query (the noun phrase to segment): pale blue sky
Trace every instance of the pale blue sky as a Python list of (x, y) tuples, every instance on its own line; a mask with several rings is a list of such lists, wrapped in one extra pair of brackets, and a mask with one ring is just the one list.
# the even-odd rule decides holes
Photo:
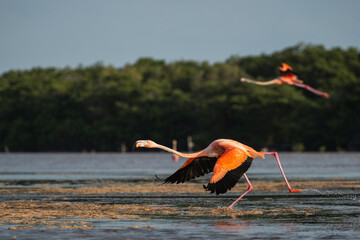
[(132, 63), (141, 57), (151, 57), (155, 59), (163, 59), (169, 62), (180, 60), (190, 60), (214, 62), (222, 62), (232, 55), (257, 55), (263, 53), (270, 53), (301, 42), (317, 44), (321, 44), (328, 48), (339, 47), (345, 49), (351, 46), (360, 48), (360, 0), (216, 0), (84, 0), (0, 0), (0, 73), (13, 69), (29, 69), (33, 67), (63, 67), (68, 66), (75, 67), (81, 64), (86, 66), (101, 61), (106, 65), (110, 64), (116, 67), (121, 67), (127, 63)]

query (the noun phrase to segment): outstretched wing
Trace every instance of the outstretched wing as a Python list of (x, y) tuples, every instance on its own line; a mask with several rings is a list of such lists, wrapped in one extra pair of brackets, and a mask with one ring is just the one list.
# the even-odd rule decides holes
[(165, 179), (165, 183), (183, 183), (190, 180), (204, 175), (213, 171), (215, 164), (218, 159), (219, 158), (202, 157), (198, 157), (200, 158), (191, 158), (186, 161), (183, 166), (179, 168), (176, 172), (167, 178)]
[(220, 194), (226, 192), (236, 185), (241, 176), (248, 170), (251, 165), (253, 158), (247, 156), (245, 151), (235, 148), (224, 153), (217, 161), (214, 167), (214, 172), (207, 186), (204, 185), (204, 189), (212, 193), (216, 192), (216, 194)]

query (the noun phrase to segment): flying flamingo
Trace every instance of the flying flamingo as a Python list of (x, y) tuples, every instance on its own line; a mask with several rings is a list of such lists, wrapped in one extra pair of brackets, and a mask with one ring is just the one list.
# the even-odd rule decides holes
[(227, 208), (232, 208), (234, 204), (252, 190), (253, 188), (248, 178), (245, 173), (251, 165), (253, 158), (261, 157), (265, 159), (264, 155), (273, 155), (276, 159), (283, 177), (290, 192), (301, 192), (301, 190), (292, 188), (287, 180), (281, 165), (277, 152), (258, 152), (250, 147), (236, 141), (228, 139), (219, 139), (214, 141), (206, 148), (198, 152), (186, 154), (177, 151), (149, 140), (140, 140), (136, 141), (136, 147), (155, 148), (161, 149), (188, 159), (177, 171), (167, 178), (165, 179), (165, 183), (182, 183), (209, 173), (214, 172), (207, 186), (203, 186), (205, 190), (218, 194), (226, 193), (229, 190), (234, 187), (242, 175), (243, 175), (248, 184), (248, 189)]
[(275, 79), (268, 81), (264, 82), (251, 80), (246, 78), (241, 78), (240, 81), (242, 82), (246, 82), (255, 84), (260, 85), (268, 85), (275, 84), (280, 85), (284, 83), (285, 84), (293, 85), (299, 87), (304, 88), (309, 91), (325, 98), (329, 98), (329, 94), (325, 92), (322, 92), (311, 87), (307, 85), (303, 84), (303, 81), (298, 79), (297, 75), (294, 74), (293, 71), (292, 67), (291, 67), (285, 63), (282, 63), (282, 66), (278, 68), (280, 72), (281, 76)]

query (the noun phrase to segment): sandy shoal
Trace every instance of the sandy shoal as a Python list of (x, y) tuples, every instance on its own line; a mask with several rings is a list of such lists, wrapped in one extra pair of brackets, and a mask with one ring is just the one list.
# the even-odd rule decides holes
[[(17, 194), (26, 193), (59, 194), (100, 194), (121, 193), (134, 194), (138, 193), (171, 194), (175, 193), (179, 194), (184, 193), (205, 193), (201, 183), (170, 184), (164, 184), (157, 182), (146, 182), (144, 183), (123, 183), (111, 184), (104, 186), (98, 186), (68, 187), (52, 187), (52, 185), (44, 185), (41, 187), (37, 186), (37, 188), (6, 188), (0, 189), (0, 194)], [(360, 180), (335, 180), (333, 181), (294, 181), (290, 182), (292, 188), (298, 188), (303, 190), (312, 189), (334, 188), (339, 189), (360, 189)], [(284, 181), (276, 182), (256, 181), (252, 183), (253, 187), (253, 191), (277, 191), (286, 190), (287, 188)], [(238, 183), (230, 192), (240, 192), (247, 189), (247, 183)]]
[[(190, 183), (174, 185), (168, 184), (162, 184), (158, 182), (146, 182), (142, 183), (123, 183), (111, 184), (104, 186), (91, 186), (71, 188), (69, 187), (53, 187), (49, 184), (41, 187), (27, 188), (6, 188), (0, 189), (0, 194), (4, 199), (8, 196), (12, 196), (14, 200), (2, 200), (0, 203), (0, 225), (6, 225), (8, 230), (35, 229), (82, 229), (95, 228), (91, 221), (85, 221), (93, 219), (107, 219), (111, 220), (122, 219), (140, 219), (138, 220), (150, 219), (155, 216), (169, 217), (182, 215), (191, 216), (207, 215), (220, 217), (225, 216), (238, 216), (250, 214), (252, 215), (263, 214), (270, 215), (285, 214), (291, 212), (298, 214), (310, 215), (319, 210), (309, 208), (303, 209), (286, 208), (281, 209), (236, 210), (223, 208), (207, 209), (196, 207), (189, 207), (183, 208), (143, 204), (103, 204), (87, 202), (68, 202), (65, 197), (63, 202), (53, 202), (45, 198), (42, 200), (28, 200), (16, 199), (16, 195), (27, 194), (42, 194), (51, 196), (55, 194), (56, 196), (98, 194), (98, 195), (109, 194), (158, 194), (165, 195), (177, 194), (206, 193), (200, 183)], [(299, 188), (303, 190), (312, 189), (353, 189), (359, 192), (360, 186), (360, 181), (340, 180), (334, 181), (291, 181), (292, 188)], [(277, 182), (253, 181), (254, 191), (283, 191), (287, 189), (284, 182)], [(243, 183), (239, 183), (230, 192), (244, 192), (247, 188), (247, 184)]]

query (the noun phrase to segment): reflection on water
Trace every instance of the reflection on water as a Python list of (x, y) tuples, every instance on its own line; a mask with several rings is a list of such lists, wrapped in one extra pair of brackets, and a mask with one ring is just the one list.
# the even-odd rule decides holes
[(214, 223), (214, 227), (219, 230), (223, 231), (227, 233), (234, 234), (238, 234), (241, 230), (245, 230), (247, 228), (251, 227), (252, 223), (252, 221), (250, 220), (246, 220), (238, 219), (235, 215), (231, 215), (231, 219), (229, 219), (225, 221), (219, 221)]
[[(9, 154), (0, 154), (0, 189), (12, 191), (0, 195), (0, 204), (12, 201), (32, 201), (33, 205), (44, 203), (65, 208), (77, 203), (85, 203), (95, 207), (113, 207), (123, 214), (133, 214), (128, 218), (94, 218), (80, 220), (93, 227), (89, 229), (49, 229), (44, 224), (32, 229), (4, 230), (20, 225), (17, 221), (0, 225), (0, 238), (35, 239), (105, 239), (268, 239), (354, 239), (360, 235), (360, 189), (333, 184), (331, 188), (310, 187), (301, 193), (293, 194), (284, 191), (255, 191), (250, 193), (231, 210), (223, 208), (237, 198), (239, 193), (231, 192), (219, 196), (199, 193), (187, 194), (183, 193), (167, 194), (159, 192), (149, 193), (87, 193), (25, 192), (14, 193), (14, 189), (42, 188), (42, 184), (72, 188), (106, 185), (108, 180), (116, 184), (125, 184), (139, 185), (155, 181), (155, 174), (162, 178), (172, 173), (181, 166), (184, 160), (174, 163), (170, 154), (162, 153), (96, 154), (68, 153), (60, 154)], [(299, 180), (305, 181), (320, 180), (331, 182), (342, 180), (359, 181), (360, 163), (360, 153), (279, 153), (285, 171), (290, 181)], [(263, 181), (283, 181), (275, 160), (269, 155), (265, 160), (256, 159), (248, 173), (249, 179)], [(80, 219), (68, 219), (58, 216), (57, 221), (77, 221)], [(171, 185), (175, 189), (179, 185)], [(7, 217), (0, 214), (0, 218)], [(101, 213), (107, 215), (108, 211)]]

